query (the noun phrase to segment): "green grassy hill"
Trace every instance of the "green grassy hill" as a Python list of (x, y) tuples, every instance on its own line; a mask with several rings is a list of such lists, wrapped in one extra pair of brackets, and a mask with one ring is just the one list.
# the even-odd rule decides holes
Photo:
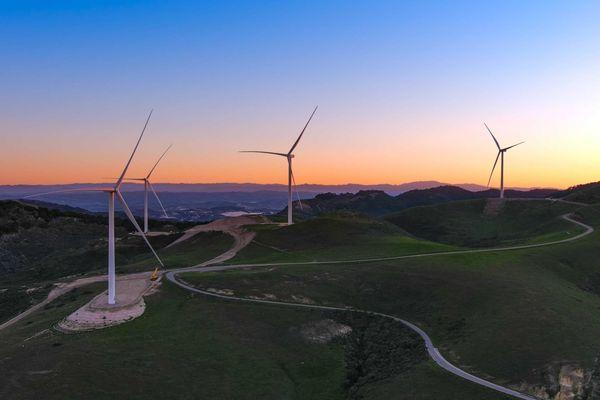
[[(394, 393), (390, 398), (402, 400), (449, 400), (456, 399), (503, 400), (507, 398), (459, 379), (433, 366), (425, 358), (422, 344), (411, 332), (399, 325), (378, 318), (231, 302), (216, 301), (202, 296), (194, 296), (166, 282), (157, 294), (146, 298), (148, 307), (144, 315), (129, 323), (97, 332), (68, 336), (46, 329), (88, 299), (96, 292), (104, 288), (98, 285), (76, 293), (67, 300), (52, 303), (47, 309), (28, 318), (9, 330), (0, 332), (0, 398), (8, 400), (42, 398), (49, 400), (71, 398), (75, 392), (79, 399), (125, 398), (130, 399), (224, 399), (228, 400), (281, 399), (309, 400), (380, 399), (377, 393)], [(316, 340), (324, 327), (351, 327), (349, 335)]]
[(454, 247), (430, 242), (413, 238), (397, 227), (388, 222), (350, 213), (337, 213), (327, 215), (290, 225), (264, 225), (249, 227), (257, 231), (257, 236), (251, 244), (240, 252), (234, 260), (235, 263), (250, 263), (342, 260), (347, 259), (385, 257), (426, 252), (443, 251), (454, 249)]
[[(420, 340), (401, 326), (384, 319), (352, 317), (349, 313), (314, 311), (267, 305), (230, 302), (194, 295), (164, 281), (158, 293), (147, 298), (148, 309), (142, 317), (121, 326), (82, 335), (63, 335), (46, 329), (105, 287), (98, 285), (76, 291), (0, 334), (0, 368), (6, 372), (0, 379), (0, 398), (67, 398), (74, 390), (89, 397), (164, 398), (281, 399), (365, 399), (480, 400), (508, 398), (446, 373), (425, 357)], [(531, 391), (541, 388), (553, 397), (561, 365), (583, 368), (588, 377), (594, 373), (594, 358), (600, 351), (600, 249), (598, 232), (581, 240), (551, 247), (515, 251), (450, 255), (352, 264), (279, 266), (198, 274), (182, 274), (183, 279), (199, 287), (226, 290), (241, 296), (359, 308), (393, 314), (418, 324), (427, 331), (446, 358), (465, 369), (503, 384)], [(235, 262), (301, 261), (370, 258), (448, 250), (456, 247), (416, 239), (390, 222), (348, 213), (322, 216), (290, 226), (258, 225), (248, 227), (258, 232), (254, 242), (240, 253)], [(574, 225), (555, 219), (565, 212), (577, 211), (580, 219), (600, 226), (600, 209), (537, 201), (509, 201), (487, 224), (479, 220), (484, 203), (470, 201), (446, 204), (437, 218), (452, 221), (443, 226), (481, 224), (483, 234), (494, 224), (502, 224), (502, 241), (528, 242), (567, 236), (575, 232)], [(168, 249), (160, 248), (161, 257), (176, 266), (192, 265), (211, 258), (232, 240), (210, 232)], [(310, 339), (316, 328), (324, 324), (350, 327), (353, 333), (322, 343)], [(147, 254), (122, 267), (126, 271), (143, 268)], [(110, 393), (101, 389), (110, 383)], [(126, 371), (137, 370), (134, 378)]]
[[(297, 219), (305, 219), (329, 213), (344, 211), (365, 214), (374, 217), (379, 217), (406, 209), (419, 206), (440, 204), (457, 201), (490, 198), (496, 198), (500, 195), (498, 189), (491, 189), (476, 192), (467, 190), (456, 186), (446, 185), (427, 189), (411, 190), (394, 197), (380, 190), (366, 190), (355, 193), (344, 193), (340, 194), (328, 193), (320, 194), (312, 199), (302, 200), (302, 207), (298, 202), (294, 202), (294, 214)], [(508, 198), (535, 198), (540, 199), (545, 198), (555, 193), (556, 189), (537, 189), (522, 191), (507, 189), (504, 194)], [(287, 207), (277, 216), (281, 218), (287, 214)]]
[[(374, 216), (384, 215), (402, 209), (402, 205), (396, 198), (378, 190), (364, 190), (356, 193), (344, 193), (340, 194), (328, 193), (319, 194), (312, 199), (302, 200), (302, 208), (298, 202), (294, 202), (293, 208), (295, 215), (301, 218), (313, 217), (319, 215), (344, 211), (364, 214)], [(287, 214), (287, 207), (281, 212), (282, 216)]]
[[(535, 387), (544, 387), (551, 396), (561, 366), (570, 365), (583, 368), (589, 376), (592, 372), (594, 359), (600, 351), (600, 277), (600, 261), (599, 232), (580, 241), (542, 248), (514, 251), (441, 256), (362, 264), (289, 266), (199, 274), (187, 273), (183, 279), (200, 287), (227, 290), (239, 296), (340, 306), (349, 306), (393, 314), (417, 323), (427, 331), (447, 358), (466, 369), (494, 381), (534, 391)], [(372, 393), (398, 393), (408, 378), (400, 376), (397, 381), (386, 383), (386, 392), (376, 390)]]
[[(107, 246), (107, 222), (105, 216), (100, 216), (53, 210), (12, 201), (0, 201), (0, 322), (5, 320), (44, 298), (52, 288), (55, 281), (68, 277), (72, 279), (85, 274), (96, 273), (106, 274)], [(165, 265), (175, 267), (191, 265), (216, 256), (231, 246), (232, 238), (222, 233), (202, 233), (188, 241), (168, 249), (160, 250), (178, 237), (180, 226), (162, 223), (161, 229), (169, 229), (175, 232), (171, 235), (150, 237), (150, 241), (164, 259)], [(153, 269), (157, 263), (140, 237), (131, 235), (132, 227), (129, 221), (116, 218), (116, 251), (117, 273)]]
[(600, 203), (600, 182), (594, 182), (592, 183), (584, 184), (571, 187), (563, 191), (558, 192), (551, 197), (562, 199), (568, 201), (583, 203), (588, 204), (593, 204)]
[(386, 216), (386, 220), (398, 226), (417, 237), (437, 242), (470, 247), (487, 247), (525, 243), (531, 243), (562, 239), (578, 233), (580, 229), (575, 227), (570, 223), (559, 218), (562, 215), (580, 209), (576, 205), (540, 200), (507, 200), (502, 205), (496, 200), (479, 199), (428, 206), (411, 208), (398, 213)]

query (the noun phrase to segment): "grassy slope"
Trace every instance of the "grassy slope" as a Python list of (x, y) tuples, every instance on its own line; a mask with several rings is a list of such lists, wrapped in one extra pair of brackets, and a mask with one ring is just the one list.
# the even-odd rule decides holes
[[(344, 347), (340, 341), (323, 344), (310, 343), (297, 334), (299, 326), (325, 317), (322, 313), (288, 308), (217, 301), (189, 294), (170, 284), (165, 284), (159, 293), (147, 298), (148, 310), (142, 317), (124, 325), (88, 334), (66, 335), (51, 332), (23, 341), (49, 326), (90, 297), (90, 293), (80, 293), (64, 305), (38, 313), (0, 335), (0, 397), (4, 399), (28, 399), (32, 398), (61, 399), (75, 397), (82, 399), (126, 398), (131, 399), (162, 399), (167, 398), (190, 399), (345, 399)], [(394, 399), (456, 399), (457, 395), (464, 399), (492, 400), (505, 398), (465, 382), (433, 367), (425, 360), (405, 373), (380, 382), (366, 384), (359, 392), (367, 398), (381, 398), (375, 394), (394, 392)]]
[(240, 263), (251, 263), (301, 261), (319, 261), (382, 257), (410, 254), (451, 250), (456, 248), (450, 246), (419, 240), (409, 236), (395, 226), (384, 221), (348, 214), (338, 215), (334, 214), (297, 223), (291, 226), (254, 226), (258, 234), (253, 242), (239, 253), (233, 262)]
[[(69, 276), (74, 276), (101, 270), (106, 266), (106, 219), (102, 216), (65, 212), (27, 205), (12, 201), (0, 201), (0, 322), (46, 297), (54, 281)], [(129, 236), (125, 221), (118, 218), (116, 222), (117, 248), (117, 260), (120, 266), (139, 257), (146, 257), (147, 249), (139, 238)], [(173, 239), (176, 235), (153, 239), (158, 248)]]
[[(159, 294), (148, 298), (148, 312), (137, 320), (114, 328), (82, 335), (64, 335), (53, 333), (39, 336), (24, 343), (23, 339), (45, 328), (65, 313), (52, 310), (36, 315), (32, 324), (23, 323), (8, 332), (0, 332), (0, 361), (3, 371), (0, 395), (3, 399), (32, 398), (61, 399), (73, 397), (95, 399), (111, 398), (152, 399), (176, 398), (181, 399), (213, 398), (218, 399), (275, 399), (286, 398), (343, 399), (343, 353), (340, 345), (323, 345), (308, 343), (289, 329), (320, 317), (311, 312), (271, 308), (265, 313), (265, 308), (208, 301), (192, 296), (176, 287), (166, 284)], [(48, 371), (44, 373), (29, 373), (32, 371)]]
[(427, 361), (421, 363), (411, 370), (387, 380), (366, 386), (359, 392), (365, 400), (393, 399), (398, 400), (483, 400), (487, 399), (500, 400), (509, 400), (514, 398), (483, 388), (478, 385), (463, 380), (443, 370), (432, 361)]
[(506, 201), (497, 215), (489, 215), (484, 210), (488, 201), (482, 199), (449, 203), (440, 205), (412, 208), (386, 217), (386, 219), (418, 237), (438, 242), (461, 246), (476, 247), (487, 247), (525, 243), (532, 243), (562, 239), (581, 232), (580, 228), (574, 228), (572, 224), (559, 218), (560, 215), (574, 211), (581, 207), (558, 202), (541, 201), (522, 201), (516, 200)]
[[(420, 322), (449, 357), (479, 372), (510, 381), (518, 381), (530, 375), (531, 369), (554, 361), (573, 360), (588, 365), (597, 350), (595, 339), (600, 332), (600, 320), (595, 314), (600, 305), (597, 295), (580, 290), (599, 269), (594, 263), (600, 254), (593, 244), (600, 236), (594, 235), (593, 239), (558, 247), (517, 253), (442, 256), (426, 259), (371, 264), (277, 268), (271, 272), (242, 271), (187, 277), (203, 286), (235, 288), (241, 294), (273, 293), (282, 298), (297, 294), (325, 303), (346, 304), (393, 313)], [(149, 311), (141, 318), (126, 325), (87, 335), (53, 336), (42, 335), (23, 343), (23, 339), (42, 330), (67, 313), (70, 304), (34, 316), (8, 331), (0, 332), (0, 369), (11, 372), (1, 379), (23, 385), (18, 391), (9, 390), (15, 386), (0, 385), (15, 398), (30, 398), (42, 393), (64, 399), (67, 388), (81, 388), (81, 382), (88, 382), (85, 392), (91, 398), (110, 398), (109, 393), (100, 391), (101, 386), (109, 383), (130, 399), (139, 394), (139, 387), (144, 387), (144, 396), (169, 397), (175, 388), (185, 387), (191, 398), (344, 398), (340, 387), (343, 377), (341, 348), (331, 345), (313, 345), (290, 337), (289, 329), (314, 318), (315, 313), (260, 305), (245, 305), (207, 300), (166, 285), (162, 293), (148, 299)], [(432, 399), (499, 399), (503, 397), (451, 376), (425, 361), (406, 373), (362, 387), (360, 393), (367, 398)], [(329, 221), (334, 228), (322, 235), (309, 224), (299, 231), (320, 251), (333, 256), (372, 250), (385, 236), (402, 237), (401, 233), (387, 225), (374, 228), (371, 222), (339, 228), (347, 222)], [(173, 250), (173, 262), (188, 262), (187, 252), (198, 247)], [(295, 257), (311, 248), (295, 243), (288, 253)], [(581, 214), (598, 224), (600, 213), (590, 208)], [(305, 355), (315, 361), (305, 368), (295, 364)], [(257, 257), (273, 257), (273, 250), (262, 246), (264, 254)], [(337, 249), (328, 251), (327, 240), (333, 240)], [(132, 378), (130, 371), (133, 365), (139, 372)], [(407, 251), (397, 244), (391, 251)], [(286, 239), (285, 235), (277, 244), (287, 246)], [(122, 363), (125, 352), (130, 363)], [(86, 352), (86, 362), (82, 363), (81, 354)], [(349, 237), (353, 245), (344, 246)], [(97, 377), (89, 371), (101, 371)], [(500, 355), (492, 349), (502, 349)]]
[[(104, 226), (59, 220), (51, 222), (48, 228), (33, 228), (19, 234), (18, 238), (5, 242), (5, 250), (14, 254), (27, 255), (20, 270), (4, 272), (0, 274), (0, 322), (6, 320), (45, 298), (55, 282), (66, 277), (70, 279), (92, 273), (105, 274), (107, 253), (106, 242), (101, 239), (105, 232)], [(210, 259), (226, 251), (233, 243), (231, 236), (220, 232), (204, 232), (196, 235), (187, 241), (168, 249), (161, 249), (175, 239), (178, 235), (172, 235), (151, 237), (150, 241), (158, 252), (167, 268), (191, 266)], [(151, 269), (158, 265), (152, 256), (141, 238), (129, 235), (123, 231), (117, 243), (117, 274)]]
[[(551, 247), (518, 251), (446, 256), (357, 265), (279, 267), (268, 270), (232, 271), (209, 274), (188, 274), (185, 279), (204, 287), (233, 289), (237, 294), (260, 296), (266, 293), (294, 302), (293, 296), (303, 296), (319, 303), (345, 305), (391, 313), (418, 323), (427, 330), (448, 358), (474, 372), (506, 382), (517, 383), (523, 381), (544, 384), (539, 370), (549, 365), (569, 361), (588, 367), (600, 349), (600, 295), (600, 286), (592, 284), (600, 275), (600, 249), (597, 245), (600, 233), (596, 233), (580, 241)], [(600, 213), (590, 207), (581, 213), (597, 226)]]
[(564, 200), (588, 204), (596, 204), (600, 202), (600, 182), (594, 182), (586, 184), (578, 185), (556, 193), (551, 197), (560, 198)]
[[(214, 231), (198, 233), (189, 239), (171, 247), (155, 246), (160, 257), (166, 268), (174, 268), (189, 267), (211, 259), (224, 252), (232, 246), (234, 242), (233, 238), (229, 235), (221, 232)], [(141, 270), (147, 270), (151, 267), (155, 266), (157, 262), (152, 255), (147, 253), (133, 261), (120, 267), (122, 271), (131, 272)], [(161, 237), (154, 237), (153, 241)]]

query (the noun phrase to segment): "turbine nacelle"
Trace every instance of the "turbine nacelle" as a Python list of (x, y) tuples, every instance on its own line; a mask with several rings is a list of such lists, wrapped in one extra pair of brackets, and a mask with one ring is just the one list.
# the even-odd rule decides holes
[(144, 233), (148, 233), (149, 216), (148, 203), (148, 189), (150, 189), (154, 195), (162, 210), (165, 218), (169, 218), (165, 208), (157, 193), (151, 183), (150, 178), (152, 174), (160, 162), (173, 145), (171, 143), (167, 148), (161, 155), (153, 166), (150, 170), (146, 177), (142, 178), (124, 178), (123, 181), (133, 181), (144, 182)]

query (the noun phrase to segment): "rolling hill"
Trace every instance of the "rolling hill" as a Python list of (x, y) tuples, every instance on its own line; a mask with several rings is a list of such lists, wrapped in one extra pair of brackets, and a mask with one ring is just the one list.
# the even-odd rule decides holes
[(238, 263), (287, 262), (340, 260), (356, 258), (367, 258), (395, 256), (425, 252), (445, 251), (455, 249), (454, 247), (414, 238), (396, 226), (386, 221), (348, 212), (340, 212), (323, 215), (291, 225), (267, 225), (249, 226), (248, 229), (254, 229), (257, 233), (256, 239), (240, 252), (233, 262)]
[[(427, 205), (438, 204), (462, 200), (490, 198), (499, 197), (499, 192), (495, 189), (490, 189), (483, 191), (471, 191), (455, 186), (446, 185), (427, 189), (411, 190), (394, 197), (383, 192), (374, 190), (340, 194), (329, 193), (317, 195), (314, 199), (303, 200), (301, 205), (298, 201), (294, 202), (294, 214), (301, 218), (313, 217), (320, 214), (341, 211), (349, 211), (363, 213), (372, 216), (381, 216), (413, 207)], [(504, 195), (508, 198), (546, 198), (557, 191), (553, 189), (534, 189), (528, 191), (506, 190)], [(287, 208), (279, 214), (281, 215), (287, 214)]]
[(508, 200), (501, 202), (496, 199), (478, 199), (463, 201), (451, 202), (429, 206), (414, 207), (385, 217), (387, 221), (391, 222), (415, 236), (432, 241), (459, 246), (474, 247), (490, 247), (504, 245), (513, 245), (518, 243), (555, 240), (579, 233), (579, 229), (573, 227), (570, 223), (559, 218), (560, 216), (580, 208), (574, 205), (543, 200)]
[(559, 198), (563, 200), (582, 203), (589, 204), (595, 204), (600, 202), (600, 182), (593, 182), (590, 183), (574, 186), (562, 191), (557, 192), (551, 196), (554, 198)]
[[(596, 232), (578, 241), (547, 247), (514, 251), (447, 255), (366, 263), (325, 265), (291, 265), (207, 273), (188, 273), (183, 276), (184, 280), (201, 288), (243, 297), (373, 310), (406, 318), (429, 332), (441, 352), (459, 366), (478, 375), (542, 398), (554, 399), (565, 398), (594, 399), (591, 394), (600, 384), (598, 363), (594, 362), (600, 350), (597, 338), (600, 333), (600, 319), (597, 311), (600, 307), (599, 265), (600, 249), (597, 244), (600, 233)], [(528, 225), (546, 224), (561, 213), (573, 211), (576, 206), (545, 201), (508, 201), (506, 212), (508, 217), (523, 221), (510, 223), (502, 217), (495, 221), (507, 230), (512, 230), (526, 242), (525, 233), (536, 235), (541, 232), (527, 229)], [(389, 398), (406, 391), (408, 386), (421, 380), (415, 376), (401, 374), (390, 379), (363, 387), (359, 392), (366, 399)], [(427, 224), (436, 218), (447, 218), (451, 211), (456, 216), (448, 225), (459, 222), (461, 216), (468, 219), (462, 226), (475, 224), (485, 200), (471, 200), (421, 209), (440, 207), (443, 213), (428, 219)], [(413, 398), (479, 398), (461, 394), (460, 390), (432, 395), (433, 389), (425, 389)], [(600, 221), (600, 210), (589, 207), (577, 211), (583, 220), (596, 226)], [(433, 379), (429, 373), (423, 379)], [(416, 374), (421, 368), (411, 370)]]
[(73, 393), (86, 393), (78, 398), (103, 399), (109, 397), (146, 400), (173, 398), (251, 400), (257, 399), (336, 400), (386, 398), (377, 394), (361, 397), (364, 390), (388, 391), (392, 381), (394, 392), (392, 397), (399, 400), (453, 400), (457, 398), (479, 400), (509, 400), (491, 391), (463, 381), (437, 368), (425, 359), (422, 342), (402, 326), (375, 318), (354, 318), (350, 315), (268, 306), (217, 301), (200, 296), (193, 296), (166, 282), (159, 292), (146, 298), (148, 309), (143, 316), (123, 325), (87, 334), (65, 335), (47, 328), (87, 300), (104, 286), (96, 285), (57, 301), (12, 329), (0, 332), (1, 377), (0, 398), (8, 400), (38, 399), (59, 400), (71, 397)]
[[(309, 265), (285, 265), (198, 274), (183, 274), (184, 279), (198, 287), (253, 298), (351, 307), (395, 314), (414, 322), (427, 331), (444, 355), (462, 368), (519, 390), (556, 396), (559, 381), (578, 378), (563, 371), (581, 370), (591, 386), (594, 382), (594, 358), (598, 351), (600, 288), (596, 262), (598, 232), (578, 242), (526, 251), (444, 255), (398, 260), (346, 263), (342, 260), (449, 251), (458, 247), (416, 238), (426, 236), (429, 225), (436, 232), (446, 229), (436, 240), (465, 245), (527, 243), (568, 237), (578, 230), (556, 218), (565, 212), (577, 212), (581, 219), (599, 226), (600, 210), (560, 202), (512, 200), (486, 214), (487, 199), (446, 200), (468, 194), (447, 188), (414, 194), (403, 201), (414, 205), (382, 218), (342, 211), (324, 213), (291, 226), (272, 224), (247, 226), (257, 234), (253, 242), (239, 253), (232, 263), (317, 262)], [(65, 398), (74, 390), (88, 392), (91, 398), (103, 397), (102, 383), (111, 381), (113, 392), (125, 398), (166, 398), (183, 390), (193, 398), (251, 398), (341, 399), (504, 400), (508, 398), (448, 374), (424, 357), (422, 345), (409, 331), (374, 316), (354, 319), (351, 314), (244, 303), (233, 303), (185, 292), (165, 281), (157, 293), (147, 298), (147, 312), (128, 324), (84, 335), (63, 335), (48, 329), (54, 322), (106, 287), (98, 285), (71, 293), (0, 334), (0, 364), (7, 372), (0, 393), (1, 398)], [(12, 202), (0, 216), (0, 225), (6, 231), (1, 240), (11, 240), (11, 247), (48, 240), (47, 246), (57, 246), (59, 233), (84, 229), (79, 242), (61, 244), (56, 259), (69, 261), (74, 254), (84, 272), (90, 272), (89, 265), (81, 265), (90, 246), (101, 248), (105, 228), (102, 217), (37, 208)], [(231, 239), (214, 232), (166, 249), (167, 236), (152, 239), (169, 266), (185, 267), (210, 258), (231, 245)], [(150, 258), (125, 224), (119, 231), (125, 263), (120, 264), (121, 271), (142, 269)], [(29, 296), (25, 289), (49, 284), (48, 279), (35, 284), (24, 279), (10, 288)], [(362, 204), (390, 200), (368, 192), (358, 197)], [(327, 334), (334, 328), (349, 333), (319, 342), (312, 337)], [(136, 386), (125, 372), (133, 365), (137, 368)], [(25, 264), (20, 269), (28, 275), (37, 271)], [(341, 260), (335, 266), (317, 263), (328, 260)], [(142, 396), (136, 388), (141, 385), (148, 389)], [(417, 207), (417, 201), (438, 203)], [(10, 271), (9, 279), (19, 276), (16, 271)], [(27, 296), (25, 304), (35, 300)]]
[[(93, 273), (105, 273), (107, 253), (106, 243), (107, 223), (105, 216), (57, 210), (11, 201), (0, 201), (0, 289), (0, 322), (46, 296), (56, 280)], [(166, 265), (178, 266), (205, 260), (220, 253), (229, 247), (233, 241), (228, 235), (213, 232), (203, 233), (178, 246), (163, 250), (162, 248), (180, 236), (180, 230), (189, 224), (152, 221), (152, 227), (172, 232), (172, 234), (151, 237), (150, 241), (158, 251)], [(117, 240), (116, 253), (118, 272), (151, 269), (156, 265), (140, 237), (130, 234), (133, 228), (128, 220), (115, 218)]]

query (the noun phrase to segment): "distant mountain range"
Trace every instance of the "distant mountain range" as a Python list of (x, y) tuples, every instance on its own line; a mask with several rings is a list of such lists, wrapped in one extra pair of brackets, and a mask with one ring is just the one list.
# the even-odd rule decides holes
[[(294, 212), (300, 216), (309, 217), (325, 213), (343, 211), (357, 212), (374, 216), (380, 216), (403, 210), (411, 207), (444, 203), (454, 201), (498, 197), (500, 192), (496, 189), (489, 189), (481, 191), (472, 191), (456, 186), (447, 185), (433, 188), (412, 190), (393, 197), (382, 191), (372, 190), (360, 191), (356, 193), (334, 194), (335, 193), (320, 194), (312, 199), (302, 201), (302, 206), (299, 202), (294, 202)], [(537, 189), (522, 191), (510, 189), (505, 191), (505, 196), (509, 198), (547, 198), (558, 192), (554, 189)]]
[[(303, 193), (309, 198), (310, 193), (314, 195), (321, 193), (354, 193), (367, 190), (379, 190), (393, 196), (409, 191), (419, 189), (427, 189), (442, 186), (450, 186), (450, 184), (437, 181), (417, 181), (401, 184), (375, 184), (369, 185), (352, 183), (337, 185), (301, 184), (297, 186), (297, 191)], [(155, 183), (154, 186), (157, 191), (164, 192), (191, 193), (215, 193), (272, 191), (283, 192), (287, 191), (287, 185), (279, 184), (233, 183), (198, 183), (194, 184), (172, 183)], [(66, 190), (108, 185), (105, 183), (79, 183), (75, 184), (51, 185), (0, 185), (0, 198), (20, 198), (33, 194), (61, 190)], [(471, 191), (481, 191), (489, 188), (476, 184), (466, 183), (451, 185)], [(127, 183), (123, 185), (123, 191), (138, 191), (143, 190), (143, 184)], [(516, 190), (528, 190), (532, 188), (512, 188)]]
[[(307, 214), (314, 214), (319, 207), (326, 210), (349, 209), (360, 212), (380, 214), (399, 210), (410, 206), (473, 198), (497, 196), (497, 191), (473, 184), (456, 185), (452, 186), (435, 181), (423, 181), (394, 185), (387, 184), (375, 185), (346, 184), (342, 185), (317, 185), (305, 184), (297, 186), (298, 196), (309, 206), (314, 205), (315, 209)], [(278, 213), (287, 206), (287, 186), (278, 184), (267, 185), (253, 184), (225, 183), (221, 184), (154, 184), (170, 218), (182, 221), (208, 221), (220, 218), (233, 212), (272, 214)], [(67, 192), (71, 190), (102, 185), (89, 183), (85, 184), (51, 185), (26, 185), (0, 186), (0, 199), (23, 199), (31, 195), (59, 191), (68, 191), (29, 198), (28, 202), (64, 211), (102, 213), (106, 212), (107, 204), (106, 196), (102, 193), (94, 192)], [(144, 202), (143, 185), (127, 183), (122, 188), (128, 203), (136, 215), (142, 215)], [(535, 196), (538, 190), (544, 195), (557, 191), (553, 189), (537, 189), (530, 191), (507, 190), (507, 196), (520, 195)], [(163, 218), (163, 214), (156, 200), (150, 196), (150, 217), (157, 219)], [(314, 202), (308, 201), (316, 197)]]

